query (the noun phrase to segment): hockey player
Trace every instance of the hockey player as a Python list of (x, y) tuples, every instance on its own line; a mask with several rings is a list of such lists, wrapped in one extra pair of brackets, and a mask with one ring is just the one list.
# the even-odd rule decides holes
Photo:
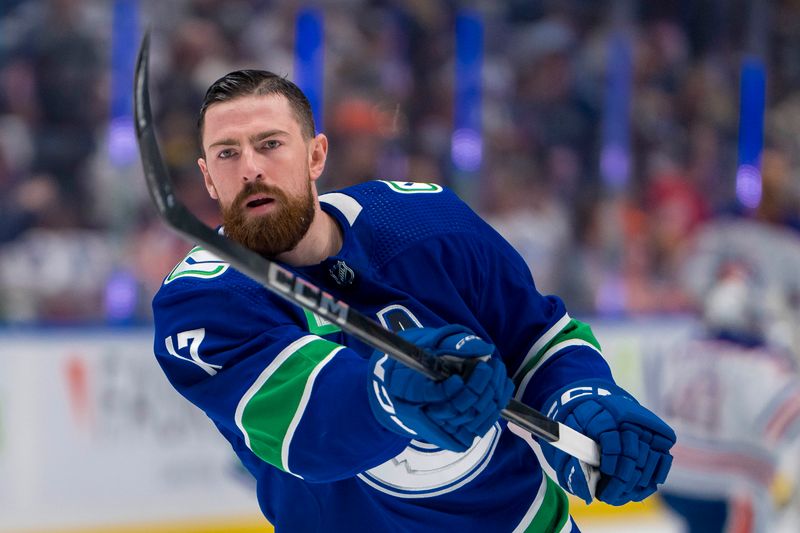
[[(794, 354), (789, 350), (794, 332), (787, 324), (793, 314), (784, 290), (777, 290), (774, 277), (756, 263), (773, 263), (789, 256), (792, 240), (756, 222), (738, 221), (729, 228), (718, 224), (703, 233), (704, 248), (688, 262), (694, 284), (707, 286), (698, 294), (702, 300), (703, 335), (646, 356), (645, 372), (648, 405), (673, 425), (682, 438), (673, 451), (675, 459), (670, 478), (659, 495), (683, 519), (688, 533), (752, 533), (796, 531), (796, 524), (790, 529), (778, 529), (779, 508), (793, 489), (796, 472), (781, 473), (785, 465), (796, 469), (792, 455), (798, 452), (800, 425), (800, 376)], [(781, 245), (766, 257), (760, 257), (756, 250), (771, 242)], [(796, 261), (779, 267), (796, 277)], [(726, 243), (729, 234), (739, 244)]]
[[(266, 71), (236, 71), (215, 82), (207, 92), (198, 123), (203, 155), (198, 161), (208, 193), (221, 204), (225, 235), (309, 278), (330, 293), (436, 355), (477, 359), (471, 374), (435, 382), (376, 351), (317, 316), (283, 301), (215, 256), (196, 246), (168, 275), (154, 300), (156, 357), (170, 381), (181, 394), (206, 412), (256, 479), (259, 505), (277, 531), (519, 531), (576, 531), (562, 487), (588, 501), (595, 497), (616, 506), (650, 496), (668, 474), (675, 435), (669, 427), (616, 384), (589, 327), (569, 316), (560, 298), (538, 294), (526, 265), (510, 246), (450, 191), (436, 184), (377, 181), (318, 196), (315, 183), (325, 168), (328, 140), (316, 132), (308, 100), (293, 83)], [(597, 440), (601, 446), (600, 478), (595, 490), (585, 478), (584, 465), (549, 445), (529, 444), (509, 430), (498, 414), (512, 395)]]

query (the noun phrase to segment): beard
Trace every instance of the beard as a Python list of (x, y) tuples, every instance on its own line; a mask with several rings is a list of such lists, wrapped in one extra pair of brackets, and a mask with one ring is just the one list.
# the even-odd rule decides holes
[[(259, 181), (249, 181), (229, 206), (221, 206), (225, 235), (265, 257), (271, 258), (294, 249), (309, 229), (315, 214), (315, 207), (310, 178), (304, 194), (296, 197), (290, 197), (280, 189)], [(270, 213), (254, 216), (247, 216), (246, 198), (257, 193), (264, 193), (272, 197), (277, 205)]]

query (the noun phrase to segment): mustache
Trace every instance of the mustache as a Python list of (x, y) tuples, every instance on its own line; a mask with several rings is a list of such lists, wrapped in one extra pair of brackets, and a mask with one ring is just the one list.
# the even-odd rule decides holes
[(235, 198), (232, 205), (242, 208), (247, 198), (254, 194), (261, 193), (266, 194), (272, 197), (277, 201), (285, 203), (286, 199), (287, 199), (285, 193), (277, 187), (258, 181), (249, 181), (245, 185)]

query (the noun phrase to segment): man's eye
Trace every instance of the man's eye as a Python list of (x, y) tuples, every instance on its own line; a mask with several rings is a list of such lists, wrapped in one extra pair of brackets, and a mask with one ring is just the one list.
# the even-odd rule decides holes
[(280, 146), (281, 142), (277, 140), (271, 139), (272, 140), (267, 140), (261, 145), (265, 148), (270, 149), (274, 149)]
[(231, 157), (235, 155), (235, 151), (231, 149), (227, 149), (220, 151), (218, 155), (218, 158), (222, 159), (226, 159)]

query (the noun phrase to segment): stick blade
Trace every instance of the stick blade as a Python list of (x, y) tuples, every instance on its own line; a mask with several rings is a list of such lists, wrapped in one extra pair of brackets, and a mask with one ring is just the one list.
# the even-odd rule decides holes
[(141, 138), (146, 130), (151, 127), (151, 115), (149, 93), (148, 89), (149, 81), (149, 59), (150, 37), (150, 30), (146, 30), (140, 45), (137, 57), (134, 76), (134, 109), (135, 123), (137, 138)]
[(143, 37), (137, 58), (134, 79), (134, 120), (137, 139), (148, 190), (153, 201), (159, 213), (172, 228), (181, 229), (176, 218), (181, 211), (186, 211), (176, 199), (171, 179), (165, 165), (156, 140), (149, 95), (149, 61), (150, 33), (148, 29)]

